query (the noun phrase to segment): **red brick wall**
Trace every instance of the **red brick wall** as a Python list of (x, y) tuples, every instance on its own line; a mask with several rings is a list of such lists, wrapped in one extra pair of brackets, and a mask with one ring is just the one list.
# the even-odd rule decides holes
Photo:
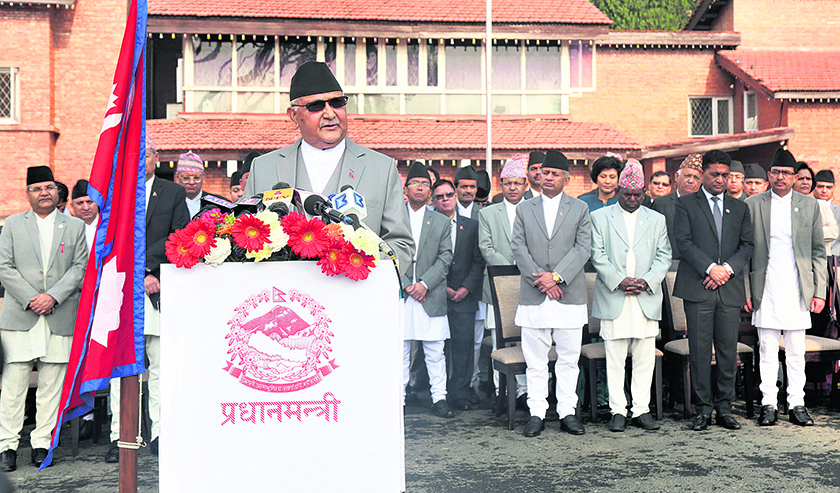
[(840, 23), (837, 19), (840, 8), (840, 1), (830, 0), (786, 0), (782, 2), (775, 0), (734, 0), (727, 9), (733, 8), (734, 30), (741, 33), (741, 47), (773, 47), (777, 48), (794, 47), (815, 47), (836, 46), (840, 37)]
[(638, 140), (643, 144), (658, 144), (686, 140), (690, 135), (688, 97), (700, 95), (732, 95), (734, 90), (730, 88), (732, 80), (714, 64), (714, 50), (624, 49), (598, 47), (596, 59), (597, 75), (597, 91), (570, 98), (570, 115), (573, 120), (608, 123), (621, 132)]
[(840, 103), (790, 104), (786, 103), (788, 120), (788, 125), (795, 130), (795, 137), (789, 142), (789, 149), (797, 159), (809, 163), (814, 170), (829, 169), (840, 171), (840, 127), (836, 122), (840, 113)]
[(20, 95), (20, 124), (0, 124), (0, 179), (0, 217), (28, 209), (29, 205), (25, 191), (26, 167), (34, 165), (53, 165), (54, 135), (50, 132), (52, 123), (52, 107), (51, 103), (52, 71), (50, 53), (50, 13), (46, 7), (0, 7), (0, 66), (18, 67)]

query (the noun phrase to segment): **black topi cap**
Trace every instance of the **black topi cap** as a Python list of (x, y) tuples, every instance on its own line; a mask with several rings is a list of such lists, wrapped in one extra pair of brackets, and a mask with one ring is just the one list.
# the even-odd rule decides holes
[(342, 91), (342, 88), (329, 68), (324, 62), (308, 61), (299, 67), (292, 78), (290, 88), (290, 102), (299, 98), (315, 94), (330, 93), (328, 92)]
[(569, 171), (569, 167), (568, 160), (565, 155), (561, 152), (554, 150), (548, 150), (545, 156), (545, 159), (541, 166), (544, 168), (551, 168), (560, 169), (565, 171)]
[(89, 183), (87, 180), (81, 179), (74, 186), (72, 190), (72, 194), (71, 199), (74, 200), (78, 198), (88, 196), (88, 187)]
[(46, 182), (51, 181), (55, 181), (53, 173), (51, 169), (47, 166), (34, 166), (27, 169), (27, 180), (26, 182), (27, 186), (36, 183)]

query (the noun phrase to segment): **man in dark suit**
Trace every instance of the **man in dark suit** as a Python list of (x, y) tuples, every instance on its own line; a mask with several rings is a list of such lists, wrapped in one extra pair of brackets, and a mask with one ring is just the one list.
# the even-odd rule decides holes
[[(159, 320), (160, 298), (160, 265), (166, 262), (165, 243), (171, 233), (186, 226), (189, 221), (185, 189), (180, 185), (155, 177), (158, 155), (153, 141), (147, 134), (146, 152), (146, 276), (144, 280), (146, 295), (145, 307), (146, 312), (144, 331), (146, 342), (146, 353), (149, 360), (149, 414), (152, 421), (151, 433), (152, 437), (151, 450), (157, 454), (158, 445), (160, 408), (159, 403), (160, 328)], [(110, 392), (112, 417), (111, 426), (111, 446), (105, 457), (105, 462), (114, 463), (119, 462), (119, 450), (116, 443), (119, 437), (120, 401), (120, 379), (112, 379)]]
[(481, 292), (485, 263), (478, 247), (478, 222), (456, 213), (455, 187), (447, 180), (440, 180), (434, 185), (432, 202), (436, 211), (449, 218), (451, 236), (454, 245), (452, 261), (447, 278), (448, 320), (450, 331), (450, 350), (448, 360), (450, 369), (448, 391), (448, 398), (455, 408), (461, 410), (470, 410), (469, 396), (474, 364), (474, 328)]
[(675, 175), (676, 191), (662, 197), (656, 199), (652, 204), (652, 210), (665, 215), (669, 238), (671, 242), (673, 258), (675, 264), (680, 258), (680, 252), (677, 246), (674, 234), (674, 222), (675, 210), (677, 199), (681, 196), (696, 193), (700, 188), (702, 177), (702, 156), (699, 154), (691, 154), (684, 159)]
[(526, 191), (523, 198), (525, 199), (529, 199), (533, 198), (541, 193), (541, 168), (545, 158), (545, 153), (538, 151), (532, 151), (529, 155), (527, 170), (527, 178), (529, 183), (529, 187)]
[[(691, 381), (697, 415), (691, 428), (696, 431), (706, 430), (710, 422), (712, 407), (716, 410), (717, 424), (733, 430), (739, 429), (740, 425), (731, 414), (731, 402), (735, 395), (736, 353), (740, 308), (746, 301), (744, 271), (753, 252), (753, 231), (747, 205), (725, 193), (731, 159), (725, 152), (714, 150), (706, 153), (702, 158), (703, 184), (700, 191), (680, 197), (676, 204), (674, 219), (674, 236), (682, 257), (677, 274), (673, 295), (684, 300), (689, 341)], [(716, 362), (714, 380), (711, 373), (712, 343), (714, 347)]]

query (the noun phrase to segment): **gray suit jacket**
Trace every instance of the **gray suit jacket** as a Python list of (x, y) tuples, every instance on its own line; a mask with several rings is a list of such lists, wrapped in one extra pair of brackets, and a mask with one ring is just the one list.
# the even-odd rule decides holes
[(76, 218), (60, 213), (56, 215), (51, 251), (45, 278), (42, 263), (40, 241), (35, 212), (30, 210), (9, 217), (0, 235), (0, 281), (6, 289), (5, 301), (0, 316), (0, 330), (27, 331), (35, 325), (39, 317), (28, 306), (31, 299), (38, 294), (47, 293), (56, 300), (55, 312), (47, 317), (51, 333), (67, 337), (73, 334), (81, 286), (88, 258), (88, 251), (85, 239), (84, 222)]
[[(821, 213), (816, 199), (791, 190), (792, 237), (796, 266), (798, 270), (802, 297), (808, 307), (813, 297), (824, 298), (826, 293), (827, 273), (826, 255)], [(771, 229), (771, 190), (748, 198), (745, 203), (749, 206), (754, 232), (754, 250), (751, 260), (751, 268), (747, 296), (751, 296), (753, 309), (758, 310), (763, 295), (768, 265)]]
[(546, 299), (546, 295), (534, 286), (535, 277), (531, 274), (539, 272), (557, 272), (563, 279), (560, 286), (564, 296), (560, 303), (578, 305), (587, 304), (587, 293), (583, 266), (590, 257), (591, 241), (591, 228), (588, 206), (583, 202), (564, 193), (561, 199), (553, 231), (549, 234), (545, 221), (542, 196), (520, 203), (517, 207), (512, 233), (512, 248), (514, 259), (521, 272), (519, 305), (539, 305)]
[[(826, 253), (829, 255), (840, 256), (840, 237), (831, 245), (831, 251)], [(840, 226), (840, 207), (832, 201), (830, 201), (830, 207), (839, 226)]]
[[(328, 182), (325, 190), (326, 194), (338, 193), (343, 185), (350, 185), (367, 200), (367, 217), (362, 221), (390, 245), (398, 257), (401, 271), (405, 272), (414, 256), (414, 246), (408, 223), (408, 219), (403, 198), (401, 178), (393, 159), (377, 152), (359, 145), (346, 137), (346, 148), (342, 161)], [(299, 150), (301, 138), (292, 145), (276, 150), (254, 159), (244, 193), (245, 198), (269, 189), (278, 182), (285, 182), (298, 189), (311, 190), (309, 178), (303, 163), (298, 164)]]
[[(423, 281), (428, 289), (423, 307), (429, 317), (443, 316), (447, 314), (446, 280), (453, 254), (449, 221), (445, 216), (425, 208), (423, 224), (417, 249), (417, 258), (413, 265), (413, 272), (417, 282)], [(411, 284), (412, 269), (410, 267), (403, 277), (403, 285), (407, 286)]]
[(604, 320), (613, 320), (619, 317), (623, 309), (626, 296), (623, 292), (617, 290), (618, 286), (627, 276), (627, 258), (630, 247), (636, 256), (635, 277), (644, 279), (650, 289), (636, 296), (643, 312), (648, 319), (661, 320), (662, 296), (661, 284), (671, 265), (671, 250), (664, 216), (645, 207), (640, 207), (637, 215), (633, 245), (629, 244), (627, 231), (621, 207), (617, 204), (594, 211), (591, 215), (592, 239), (592, 250), (591, 261), (597, 273), (593, 299), (592, 316)]
[[(511, 230), (506, 208), (506, 201), (480, 209), (478, 217), (479, 225), (479, 248), (487, 265), (511, 265), (515, 263), (511, 246)], [(482, 300), (487, 303), (492, 303), (489, 281), (489, 277), (485, 271)]]
[(651, 209), (665, 216), (668, 233), (671, 243), (673, 259), (678, 260), (680, 259), (680, 254), (674, 234), (674, 219), (676, 206), (676, 202), (678, 197), (676, 191), (657, 199), (651, 204)]

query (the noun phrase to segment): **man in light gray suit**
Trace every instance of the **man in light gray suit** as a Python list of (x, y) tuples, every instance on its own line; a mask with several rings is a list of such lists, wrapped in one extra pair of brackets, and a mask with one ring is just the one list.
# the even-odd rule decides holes
[[(487, 265), (511, 265), (515, 263), (511, 246), (511, 237), (514, 218), (517, 205), (521, 202), (528, 185), (527, 176), (527, 158), (520, 154), (515, 154), (505, 165), (501, 172), (500, 179), (503, 196), (503, 202), (486, 207), (480, 210), (478, 215), (479, 227), (479, 248)], [(486, 325), (491, 331), (495, 330), (495, 319), (488, 275), (485, 273), (482, 300), (487, 304), (486, 317)], [(527, 391), (525, 375), (517, 375), (517, 398), (522, 397)], [(498, 391), (498, 372), (494, 370), (493, 377), (496, 390)], [(497, 350), (495, 337), (492, 337), (493, 350)]]
[(774, 155), (769, 172), (771, 190), (748, 198), (745, 203), (749, 206), (754, 232), (754, 251), (752, 256), (746, 308), (753, 311), (752, 322), (758, 329), (760, 354), (759, 365), (761, 379), (762, 407), (759, 424), (764, 426), (776, 424), (777, 416), (777, 380), (779, 361), (778, 355), (780, 339), (784, 335), (788, 385), (787, 391), (790, 422), (802, 426), (814, 425), (804, 405), (805, 363), (805, 331), (812, 326), (809, 312), (820, 313), (825, 305), (827, 266), (821, 214), (817, 200), (792, 190), (796, 177), (796, 161), (789, 151), (779, 148)]
[(671, 265), (671, 248), (664, 216), (643, 206), (645, 180), (641, 164), (636, 159), (629, 159), (622, 170), (618, 181), (617, 204), (598, 209), (591, 214), (592, 230), (592, 250), (591, 261), (597, 272), (593, 299), (592, 316), (602, 320), (600, 333), (605, 342), (608, 390), (612, 417), (609, 426), (610, 431), (624, 432), (627, 415), (627, 403), (624, 390), (626, 358), (632, 357), (631, 412), (633, 424), (646, 430), (657, 430), (660, 426), (649, 413), (650, 392), (655, 364), (655, 344), (661, 317), (663, 292), (660, 285)]
[[(827, 201), (838, 225), (840, 225), (840, 206), (834, 203), (835, 179), (833, 172), (830, 170), (822, 170), (816, 173), (815, 180), (815, 187), (813, 193), (814, 197), (819, 200)], [(840, 237), (831, 244), (830, 251), (826, 251), (827, 255), (834, 256), (840, 255)]]
[(432, 413), (445, 419), (455, 416), (447, 401), (447, 377), (444, 350), (445, 340), (451, 337), (447, 317), (448, 304), (446, 295), (447, 277), (453, 254), (450, 225), (444, 216), (428, 209), (426, 205), (432, 193), (431, 184), (427, 170), (420, 162), (414, 162), (408, 172), (405, 189), (408, 200), (407, 210), (412, 237), (417, 246), (415, 257), (403, 278), (406, 293), (403, 365), (403, 399), (410, 374), (412, 342), (418, 341), (422, 342), (426, 366), (429, 376), (433, 404)]
[(569, 180), (568, 160), (560, 151), (547, 151), (542, 167), (542, 195), (518, 205), (512, 231), (512, 252), (521, 273), (520, 294), (515, 323), (522, 328), (522, 346), (527, 366), (528, 402), (531, 417), (524, 430), (525, 436), (538, 436), (544, 428), (544, 419), (548, 405), (546, 399), (548, 392), (548, 360), (552, 342), (556, 343), (557, 360), (555, 365), (557, 408), (563, 430), (576, 435), (585, 434), (585, 429), (575, 414), (578, 398), (576, 392), (579, 360), (583, 326), (588, 322), (586, 285), (583, 268), (590, 256), (591, 234), (588, 207), (583, 202), (564, 193), (563, 189)]
[(290, 89), (291, 104), (286, 113), (301, 133), (301, 138), (291, 145), (258, 157), (253, 160), (244, 192), (244, 198), (270, 189), (279, 182), (286, 182), (292, 187), (329, 195), (338, 193), (344, 185), (350, 185), (366, 199), (367, 215), (363, 222), (382, 238), (396, 253), (402, 271), (413, 259), (414, 246), (408, 226), (400, 178), (394, 159), (359, 145), (346, 137), (348, 125), (346, 111), (347, 98), (327, 65), (321, 62), (307, 62), (300, 66), (292, 79)]
[(58, 190), (51, 170), (44, 165), (27, 169), (27, 194), (32, 209), (9, 217), (0, 235), (0, 281), (6, 289), (5, 300), (0, 317), (0, 337), (5, 355), (0, 396), (0, 468), (7, 473), (16, 469), (17, 450), (24, 418), (25, 400), (33, 365), (37, 362), (38, 382), (36, 397), (36, 427), (30, 434), (32, 463), (39, 467), (46, 457), (56, 419), (63, 382), (69, 358), (81, 286), (88, 254), (85, 238), (84, 222), (79, 219), (57, 212)]

